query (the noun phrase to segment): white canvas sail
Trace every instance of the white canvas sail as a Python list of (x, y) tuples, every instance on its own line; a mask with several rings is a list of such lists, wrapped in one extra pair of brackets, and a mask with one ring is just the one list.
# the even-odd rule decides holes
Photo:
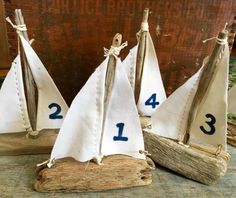
[(195, 119), (192, 125), (191, 131), (192, 141), (199, 140), (207, 144), (217, 147), (218, 145), (222, 145), (226, 151), (226, 138), (227, 124), (227, 120), (228, 90), (228, 86), (229, 54), (229, 50), (227, 42), (218, 58), (218, 62), (217, 66), (216, 71), (212, 77), (212, 80), (209, 89), (200, 105)]
[[(144, 158), (143, 154), (139, 154), (139, 150), (144, 150), (142, 135), (137, 112), (135, 105), (131, 87), (130, 86), (119, 59), (117, 61), (114, 84), (112, 91), (110, 100), (107, 111), (103, 136), (103, 140), (101, 140), (103, 117), (105, 81), (108, 59), (107, 57), (95, 71), (73, 101), (62, 126), (52, 151), (51, 159), (57, 159), (67, 157), (72, 157), (77, 160), (83, 162), (94, 158), (100, 161), (101, 155), (120, 154), (124, 154), (142, 159)], [(100, 140), (102, 143), (102, 153), (100, 153)], [(124, 136), (124, 141), (118, 140)]]
[(46, 69), (37, 55), (28, 42), (20, 35), (19, 35), (26, 57), (34, 78), (36, 84), (38, 89), (38, 97), (37, 120), (37, 127), (36, 125), (37, 130), (45, 129), (49, 129), (60, 128), (63, 120), (66, 114), (68, 107), (60, 93)]
[[(142, 75), (141, 88), (139, 98), (137, 105), (138, 109), (140, 115), (151, 116), (160, 105), (166, 98), (166, 95), (161, 76), (158, 62), (154, 46), (149, 32), (147, 32), (147, 37), (146, 42), (143, 71)], [(135, 79), (136, 63), (138, 49), (138, 45), (136, 45), (130, 52), (126, 59), (123, 62), (125, 65), (131, 85), (134, 88)]]
[(130, 83), (133, 90), (134, 90), (135, 82), (136, 63), (137, 54), (138, 48), (138, 44), (135, 46), (131, 49), (130, 49), (129, 53), (125, 59), (123, 61), (125, 72), (126, 72)]
[(236, 85), (235, 85), (229, 90), (228, 99), (228, 112), (231, 113), (232, 113), (236, 115)]
[(169, 138), (174, 139), (179, 139), (179, 136), (182, 135), (185, 124), (187, 122), (187, 118), (191, 103), (196, 92), (199, 81), (199, 76), (201, 72), (201, 70), (200, 70), (190, 78), (187, 82), (172, 93), (162, 104), (151, 117), (151, 124), (152, 128), (150, 129), (144, 129), (146, 130), (153, 133)]
[[(228, 77), (229, 55), (228, 45), (226, 43), (224, 49), (219, 57), (216, 71), (212, 77), (211, 83), (207, 92), (198, 108), (197, 114), (192, 124), (190, 131), (191, 137), (191, 141), (202, 142), (214, 146), (221, 144), (225, 150), (226, 144), (226, 123), (227, 91)], [(201, 68), (197, 73), (190, 78), (184, 85), (179, 88), (159, 107), (151, 118), (151, 129), (146, 129), (147, 131), (166, 137), (179, 140), (182, 139), (187, 120), (188, 113), (199, 83), (199, 76), (201, 73)], [(208, 62), (207, 58), (204, 62)]]
[(24, 90), (22, 75), (22, 70), (21, 66), (20, 55), (18, 55), (12, 63), (11, 67), (2, 85), (0, 92), (0, 133), (5, 133), (22, 132), (27, 130), (31, 130), (31, 128), (28, 116), (26, 101), (25, 97)]

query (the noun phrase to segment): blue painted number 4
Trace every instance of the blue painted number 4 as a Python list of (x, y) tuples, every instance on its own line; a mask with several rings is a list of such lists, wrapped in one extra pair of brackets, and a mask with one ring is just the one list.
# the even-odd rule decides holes
[(156, 97), (156, 93), (152, 94), (151, 96), (145, 103), (146, 106), (151, 106), (153, 109), (156, 108), (157, 105), (159, 105), (159, 102), (157, 102)]
[(63, 117), (64, 116), (60, 115), (61, 111), (61, 106), (59, 104), (55, 103), (51, 103), (48, 107), (50, 109), (55, 108), (55, 112), (49, 115), (49, 119), (54, 119), (52, 120), (57, 119), (62, 119)]
[(114, 136), (113, 139), (115, 141), (128, 141), (128, 137), (126, 137), (122, 136), (124, 127), (126, 125), (123, 123), (117, 123), (116, 126), (118, 129), (118, 136)]

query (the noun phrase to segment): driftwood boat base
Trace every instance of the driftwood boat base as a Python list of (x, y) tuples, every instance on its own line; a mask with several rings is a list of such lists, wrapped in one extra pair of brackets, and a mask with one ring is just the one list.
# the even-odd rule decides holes
[(51, 168), (43, 167), (37, 171), (38, 178), (34, 184), (34, 190), (41, 192), (83, 192), (100, 191), (114, 189), (118, 189), (138, 186), (142, 186), (151, 184), (152, 180), (152, 175), (150, 170), (154, 168), (154, 164), (151, 160), (147, 161), (138, 159), (123, 155), (114, 155), (103, 158), (102, 165), (98, 165), (93, 162), (79, 162), (71, 158), (66, 158), (59, 160), (57, 160), (55, 165)]
[(34, 154), (47, 154), (51, 152), (53, 146), (59, 130), (57, 129), (47, 129), (40, 131), (36, 138), (32, 138), (34, 137), (26, 137), (27, 132), (15, 133), (0, 134), (0, 155), (13, 155)]
[(227, 163), (229, 159), (229, 154), (225, 152), (221, 152), (218, 156), (209, 153), (216, 152), (209, 150), (209, 152), (203, 151), (208, 149), (201, 147), (195, 148), (191, 146), (188, 148), (172, 140), (155, 135), (150, 133), (144, 132), (144, 136), (145, 146), (146, 150), (151, 154), (151, 158), (157, 163), (186, 177), (202, 183), (210, 185), (216, 183), (219, 179), (225, 175), (227, 168)]
[(236, 125), (235, 125), (228, 123), (227, 130), (228, 130), (227, 137), (227, 143), (229, 143), (231, 145), (236, 147)]

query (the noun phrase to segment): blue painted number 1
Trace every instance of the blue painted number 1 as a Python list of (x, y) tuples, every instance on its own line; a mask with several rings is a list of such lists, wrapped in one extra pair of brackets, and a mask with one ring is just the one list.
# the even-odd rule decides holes
[(128, 137), (126, 137), (122, 136), (124, 127), (125, 124), (123, 123), (117, 123), (116, 125), (118, 129), (118, 136), (114, 136), (113, 139), (115, 141), (128, 141)]
[(48, 107), (50, 109), (54, 108), (57, 110), (55, 112), (49, 115), (49, 119), (62, 119), (63, 117), (64, 116), (60, 115), (61, 111), (61, 106), (59, 104), (55, 103), (51, 103)]
[(159, 106), (159, 102), (156, 101), (156, 93), (152, 94), (150, 98), (145, 102), (145, 105), (148, 106), (148, 105), (152, 106), (153, 110), (158, 104)]

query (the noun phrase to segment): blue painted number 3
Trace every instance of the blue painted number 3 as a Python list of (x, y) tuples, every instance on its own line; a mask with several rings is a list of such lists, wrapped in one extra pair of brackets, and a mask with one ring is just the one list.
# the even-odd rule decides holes
[(48, 107), (50, 109), (55, 108), (56, 111), (53, 113), (49, 115), (49, 119), (62, 119), (63, 117), (64, 116), (60, 115), (61, 111), (61, 106), (59, 104), (55, 103), (51, 103)]
[(145, 102), (145, 105), (148, 106), (148, 105), (152, 106), (153, 110), (158, 104), (159, 106), (159, 102), (156, 101), (156, 93), (152, 94), (150, 98)]
[(200, 126), (201, 131), (206, 134), (208, 135), (212, 135), (214, 134), (216, 130), (215, 128), (216, 118), (211, 114), (206, 114), (205, 117), (209, 119), (210, 119), (210, 121), (206, 121), (206, 123), (208, 126), (208, 127), (206, 130), (204, 126)]
[(118, 136), (114, 136), (113, 139), (115, 141), (128, 141), (128, 137), (126, 137), (122, 136), (124, 127), (125, 124), (123, 123), (117, 123), (116, 125), (118, 129)]

